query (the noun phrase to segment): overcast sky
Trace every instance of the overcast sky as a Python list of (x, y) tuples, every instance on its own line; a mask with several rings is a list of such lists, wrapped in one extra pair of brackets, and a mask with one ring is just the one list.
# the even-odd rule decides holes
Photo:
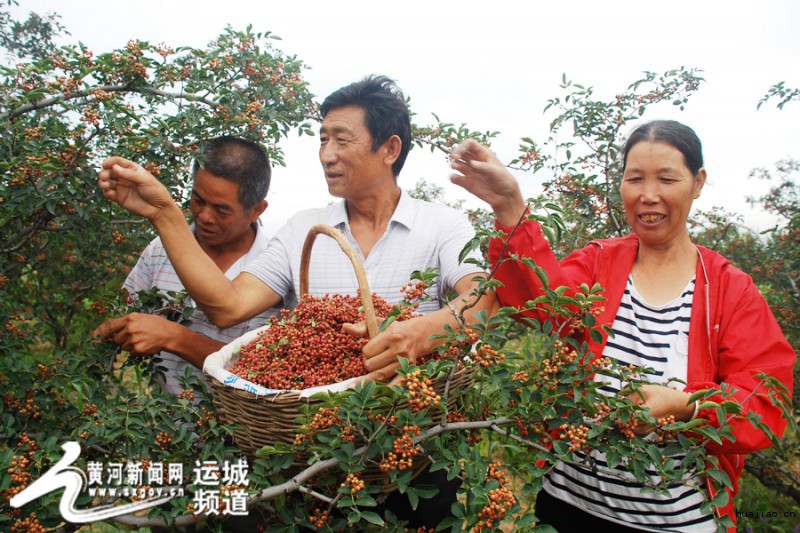
[[(773, 104), (756, 111), (757, 103), (771, 85), (782, 80), (792, 87), (800, 86), (800, 3), (794, 0), (641, 2), (637, 1), (444, 1), (364, 2), (270, 1), (83, 0), (21, 0), (18, 11), (58, 12), (73, 41), (80, 40), (97, 54), (121, 47), (130, 39), (203, 47), (229, 24), (236, 30), (252, 24), (255, 32), (270, 31), (282, 37), (276, 47), (303, 60), (310, 67), (304, 76), (320, 100), (336, 89), (373, 72), (393, 77), (408, 96), (419, 123), (433, 122), (432, 112), (446, 122), (467, 123), (472, 129), (501, 131), (493, 147), (501, 159), (510, 162), (523, 135), (545, 141), (552, 115), (542, 114), (548, 99), (563, 94), (558, 87), (563, 73), (571, 80), (595, 87), (597, 95), (614, 96), (647, 71), (661, 72), (682, 66), (703, 68), (706, 81), (683, 113), (671, 105), (645, 115), (645, 119), (674, 118), (693, 126), (703, 142), (709, 181), (697, 207), (723, 206), (744, 214), (749, 225), (764, 229), (772, 222), (749, 208), (744, 197), (764, 193), (766, 184), (748, 179), (750, 170), (790, 156), (800, 158), (800, 101), (779, 111)], [(317, 158), (318, 139), (306, 137), (285, 142), (287, 168), (276, 168), (264, 227), (271, 234), (298, 209), (325, 205), (330, 201)], [(467, 198), (467, 193), (449, 185), (449, 170), (442, 156), (414, 148), (399, 179), (402, 188), (411, 188), (420, 177), (447, 187), (449, 198)], [(526, 195), (538, 193), (543, 177), (517, 174)]]

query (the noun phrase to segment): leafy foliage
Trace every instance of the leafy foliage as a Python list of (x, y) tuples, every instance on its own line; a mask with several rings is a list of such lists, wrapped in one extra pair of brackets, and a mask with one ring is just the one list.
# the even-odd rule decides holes
[(767, 93), (761, 99), (758, 104), (759, 109), (766, 103), (777, 98), (777, 107), (781, 109), (791, 102), (800, 100), (800, 88), (787, 87), (784, 81), (782, 81), (775, 84), (769, 88)]
[[(293, 131), (308, 135), (316, 111), (302, 76), (303, 63), (272, 48), (271, 35), (228, 29), (205, 49), (177, 48), (132, 41), (123, 49), (97, 56), (82, 46), (53, 47), (51, 37), (62, 30), (55, 16), (18, 26), (0, 8), (0, 40), (19, 32), (38, 35), (38, 48), (11, 50), (22, 62), (0, 68), (0, 120), (6, 133), (0, 143), (0, 283), (4, 295), (0, 303), (0, 383), (0, 441), (0, 522), (3, 528), (60, 527), (59, 494), (51, 494), (16, 510), (6, 501), (60, 459), (62, 441), (79, 441), (83, 450), (81, 463), (142, 460), (184, 463), (237, 456), (230, 438), (236, 426), (220, 425), (205, 398), (203, 385), (186, 374), (182, 396), (171, 398), (152, 385), (155, 370), (146, 362), (117, 353), (116, 346), (89, 341), (89, 331), (107, 314), (125, 312), (129, 302), (116, 290), (128, 266), (151, 235), (146, 226), (111, 207), (97, 192), (94, 168), (112, 151), (148, 166), (181, 200), (186, 196), (189, 162), (205, 137), (234, 132), (268, 144), (273, 161), (281, 163), (279, 141)], [(265, 446), (251, 464), (248, 509), (278, 532), (309, 527), (326, 530), (402, 529), (403, 524), (378, 506), (390, 482), (414, 504), (433, 495), (435, 488), (411, 484), (414, 469), (425, 463), (462, 481), (454, 518), (441, 525), (456, 530), (497, 530), (505, 523), (526, 531), (536, 524), (532, 503), (546, 473), (561, 461), (596, 469), (582, 452), (599, 449), (656, 493), (672, 485), (694, 485), (707, 476), (719, 489), (731, 483), (702, 445), (731, 439), (730, 427), (657, 420), (625, 398), (602, 395), (591, 377), (597, 372), (620, 377), (632, 391), (641, 384), (647, 369), (625, 369), (592, 360), (581, 337), (599, 335), (595, 321), (600, 288), (584, 286), (574, 294), (550, 289), (530, 306), (550, 312), (550, 321), (519, 323), (508, 308), (468, 329), (463, 319), (442, 334), (441, 359), (415, 366), (405, 361), (398, 386), (370, 383), (322, 399), (299, 423), (295, 446)], [(532, 201), (535, 215), (553, 244), (563, 253), (592, 238), (624, 232), (616, 190), (618, 137), (627, 121), (643, 116), (649, 105), (670, 101), (681, 107), (702, 82), (696, 70), (678, 69), (661, 75), (649, 73), (611, 101), (597, 100), (591, 88), (563, 80), (564, 96), (550, 101), (552, 137), (543, 143), (524, 138), (517, 168), (550, 173), (546, 194)], [(780, 293), (796, 279), (796, 249), (787, 261), (786, 248), (796, 243), (796, 199), (782, 186), (764, 205), (793, 215), (764, 240), (743, 232), (713, 212), (699, 231), (728, 251), (744, 249), (784, 260), (760, 280), (770, 301), (796, 312), (796, 302)], [(191, 479), (186, 481), (188, 493), (144, 515), (117, 519), (130, 526), (193, 524)], [(444, 152), (467, 136), (489, 142), (497, 132), (476, 132), (436, 118), (437, 125), (415, 128), (417, 143)], [(701, 391), (697, 397), (728, 423), (741, 417), (769, 432), (723, 391)], [(141, 295), (138, 304), (181, 321), (188, 315), (181, 295)], [(473, 214), (479, 234), (469, 247), (482, 250), (494, 234), (486, 211)], [(650, 442), (631, 433), (632, 423), (655, 425), (662, 442)], [(774, 403), (786, 403), (785, 390), (765, 376)], [(443, 202), (441, 191), (419, 183), (416, 194)], [(468, 370), (472, 386), (453, 386), (459, 367)], [(725, 491), (705, 503), (705, 510), (725, 503)], [(82, 507), (103, 503), (85, 495), (77, 503)], [(416, 276), (429, 285), (436, 273), (422, 272)], [(659, 472), (660, 481), (644, 477), (647, 468)], [(494, 288), (498, 281), (489, 278), (479, 290)], [(208, 527), (222, 529), (223, 525), (208, 518)], [(674, 455), (686, 455), (678, 468)]]
[(0, 283), (9, 296), (0, 307), (3, 322), (24, 316), (48, 328), (56, 345), (63, 348), (84, 344), (90, 328), (84, 319), (104, 313), (102, 301), (118, 286), (121, 275), (153, 234), (141, 220), (132, 220), (104, 201), (96, 185), (96, 167), (111, 152), (138, 161), (157, 175), (182, 200), (187, 193), (191, 159), (204, 139), (221, 134), (236, 134), (267, 143), (273, 163), (283, 163), (277, 142), (291, 130), (309, 134), (309, 123), (304, 120), (313, 113), (311, 96), (301, 76), (303, 63), (272, 48), (271, 35), (227, 30), (205, 50), (186, 48), (174, 50), (166, 46), (130, 41), (125, 49), (97, 56), (82, 46), (67, 46), (27, 62), (0, 68), (0, 117), (5, 133), (0, 144), (0, 171), (5, 176), (0, 186)]

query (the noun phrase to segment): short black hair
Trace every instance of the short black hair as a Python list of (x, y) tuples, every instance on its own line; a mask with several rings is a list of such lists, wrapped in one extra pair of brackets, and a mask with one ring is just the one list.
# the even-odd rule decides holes
[(263, 146), (243, 138), (232, 136), (221, 136), (204, 141), (202, 162), (195, 160), (192, 172), (193, 179), (199, 168), (203, 168), (215, 176), (231, 181), (239, 185), (238, 199), (245, 209), (249, 209), (265, 198), (268, 192), (271, 178), (271, 169), (268, 153)]
[(623, 148), (623, 173), (627, 164), (627, 157), (632, 147), (642, 141), (653, 142), (663, 142), (672, 146), (682, 153), (687, 167), (695, 177), (703, 166), (702, 146), (700, 139), (692, 128), (675, 120), (656, 120), (638, 126), (628, 137)]
[(385, 76), (372, 75), (341, 88), (329, 95), (322, 103), (320, 110), (323, 119), (331, 110), (349, 106), (361, 107), (365, 112), (366, 125), (372, 137), (372, 150), (376, 150), (386, 142), (391, 136), (396, 135), (400, 138), (402, 144), (400, 154), (392, 166), (393, 175), (397, 177), (403, 167), (412, 142), (410, 116), (404, 95), (393, 80)]

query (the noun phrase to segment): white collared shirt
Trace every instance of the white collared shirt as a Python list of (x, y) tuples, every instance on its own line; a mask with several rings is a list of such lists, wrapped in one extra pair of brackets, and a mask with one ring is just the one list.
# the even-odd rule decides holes
[[(185, 289), (169, 259), (160, 238), (157, 237), (143, 250), (138, 261), (127, 277), (124, 286), (131, 294), (144, 290), (149, 290), (156, 287), (163, 292), (173, 291), (180, 292)], [(221, 342), (228, 343), (249, 331), (265, 325), (269, 317), (278, 313), (278, 309), (273, 308), (229, 328), (221, 329), (214, 325), (201, 309), (189, 298), (185, 300), (186, 305), (195, 307), (190, 319), (191, 323), (189, 329)], [(163, 388), (175, 396), (183, 389), (176, 376), (182, 376), (187, 368), (201, 381), (205, 379), (201, 370), (179, 356), (169, 352), (163, 351), (154, 356), (154, 363), (165, 369), (164, 374), (157, 374), (157, 378)], [(255, 261), (265, 251), (269, 241), (263, 229), (257, 226), (255, 239), (249, 251), (234, 262), (224, 274), (229, 279), (234, 279), (248, 263)]]
[[(451, 208), (411, 198), (406, 192), (402, 190), (400, 199), (384, 234), (374, 246), (365, 260), (351, 232), (344, 200), (327, 207), (302, 211), (293, 216), (270, 242), (266, 252), (243, 269), (259, 278), (284, 299), (284, 307), (295, 307), (300, 289), (300, 265), (302, 248), (309, 229), (316, 224), (326, 224), (341, 230), (359, 253), (364, 264), (371, 292), (379, 294), (392, 305), (402, 298), (401, 288), (409, 282), (412, 271), (439, 268), (439, 283), (429, 291), (434, 301), (422, 303), (419, 310), (422, 314), (440, 309), (439, 297), (446, 289), (453, 288), (457, 282), (465, 276), (482, 272), (473, 264), (459, 264), (458, 257), (463, 248), (474, 236), (474, 231), (465, 215)], [(309, 291), (312, 295), (341, 294), (356, 295), (357, 280), (351, 263), (336, 241), (325, 235), (317, 235), (312, 251), (309, 272)]]

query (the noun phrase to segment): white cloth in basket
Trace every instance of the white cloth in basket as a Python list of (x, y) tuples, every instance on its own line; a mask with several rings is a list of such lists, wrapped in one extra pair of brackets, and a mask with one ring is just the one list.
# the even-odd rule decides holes
[[(274, 395), (291, 391), (283, 389), (270, 389), (253, 383), (226, 370), (232, 365), (232, 361), (239, 352), (241, 346), (245, 345), (255, 339), (259, 332), (267, 329), (269, 325), (248, 332), (224, 346), (220, 350), (209, 355), (204, 362), (203, 371), (211, 377), (226, 386), (249, 392), (257, 396), (264, 395)], [(352, 386), (359, 378), (356, 377), (329, 385), (319, 386), (298, 391), (302, 397), (309, 397), (317, 393), (325, 391), (330, 392), (336, 392), (344, 390)]]

